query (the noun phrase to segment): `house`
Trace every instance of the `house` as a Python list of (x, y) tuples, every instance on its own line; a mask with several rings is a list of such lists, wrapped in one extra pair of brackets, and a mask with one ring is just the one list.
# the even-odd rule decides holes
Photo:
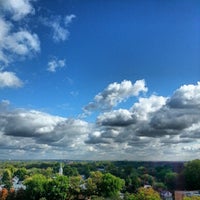
[(167, 191), (162, 191), (161, 190), (160, 195), (163, 200), (173, 200), (173, 196), (171, 192)]
[(144, 188), (147, 189), (152, 188), (152, 186), (150, 185), (144, 185)]
[(14, 190), (16, 190), (16, 191), (20, 189), (24, 189), (25, 191), (26, 187), (20, 180), (19, 182), (19, 179), (16, 175), (14, 178), (13, 176), (12, 183)]
[(183, 200), (184, 197), (199, 196), (200, 196), (200, 191), (196, 190), (197, 191), (175, 191), (174, 196), (175, 194), (175, 200)]

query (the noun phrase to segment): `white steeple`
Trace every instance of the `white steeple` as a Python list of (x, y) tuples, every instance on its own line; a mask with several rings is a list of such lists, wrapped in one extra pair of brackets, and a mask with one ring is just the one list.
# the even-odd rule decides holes
[(59, 174), (59, 175), (63, 175), (63, 172), (62, 163), (60, 163)]

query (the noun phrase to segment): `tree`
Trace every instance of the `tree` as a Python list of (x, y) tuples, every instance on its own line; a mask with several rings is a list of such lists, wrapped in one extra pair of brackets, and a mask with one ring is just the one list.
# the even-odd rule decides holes
[(165, 180), (165, 178), (166, 174), (172, 172), (171, 168), (168, 166), (159, 166), (154, 169), (156, 169), (156, 173), (155, 173), (157, 181), (162, 182), (166, 181)]
[(102, 196), (107, 197), (111, 197), (118, 196), (119, 193), (124, 186), (125, 184), (124, 180), (117, 177), (109, 173), (107, 173), (103, 175), (100, 189), (102, 190), (100, 191)]
[(139, 188), (139, 189), (136, 195), (135, 194), (136, 199), (134, 200), (161, 200), (159, 193), (154, 190), (151, 188)]
[(154, 177), (148, 174), (143, 174), (141, 177), (142, 181), (145, 186), (145, 184), (152, 185), (153, 185), (154, 181)]
[(135, 171), (132, 171), (130, 175), (126, 177), (125, 181), (126, 183), (126, 190), (131, 193), (136, 191), (136, 189), (138, 189), (141, 185), (141, 179), (140, 179)]
[(26, 168), (23, 167), (23, 168), (16, 169), (18, 170), (14, 172), (14, 175), (18, 177), (20, 181), (23, 181), (25, 178), (27, 174), (27, 172)]
[(200, 196), (192, 196), (190, 197), (184, 197), (183, 200), (200, 200)]
[(5, 188), (10, 189), (12, 185), (11, 178), (12, 180), (12, 174), (10, 170), (9, 169), (5, 169), (2, 176), (2, 183), (3, 183)]
[(92, 172), (91, 171), (90, 176), (86, 181), (86, 193), (88, 196), (95, 195), (99, 195), (100, 193), (100, 185), (102, 184), (102, 180), (103, 174), (101, 172), (97, 171), (96, 172)]
[[(30, 199), (29, 196), (26, 198), (26, 190), (25, 190), (22, 188), (16, 191), (15, 192), (15, 198), (13, 199), (18, 200), (29, 200)], [(11, 200), (13, 200), (12, 197)]]
[(184, 174), (186, 186), (186, 189), (191, 190), (198, 190), (200, 187), (200, 160), (194, 160), (189, 162), (185, 165), (184, 170)]
[(46, 190), (48, 190), (47, 193), (48, 199), (53, 200), (65, 200), (67, 196), (68, 192), (69, 185), (69, 181), (68, 177), (64, 176), (59, 176), (55, 177), (55, 178), (48, 182)]
[(0, 192), (0, 200), (6, 200), (6, 199), (8, 195), (8, 190), (5, 188), (3, 188)]
[(124, 200), (136, 200), (136, 195), (135, 194), (127, 193), (126, 191), (124, 198)]
[(67, 176), (78, 176), (79, 175), (77, 169), (73, 167), (68, 166), (70, 165), (65, 165), (63, 169), (63, 174)]
[(177, 173), (173, 172), (168, 172), (165, 176), (165, 183), (168, 189), (173, 190), (175, 189), (177, 177), (178, 176)]
[(45, 169), (42, 171), (42, 173), (45, 177), (50, 178), (53, 176), (53, 168), (49, 167)]
[(166, 185), (162, 182), (156, 182), (153, 184), (153, 188), (157, 190), (158, 191), (166, 190), (167, 189)]
[(8, 195), (6, 199), (7, 200), (15, 200), (15, 192), (14, 188), (11, 188), (8, 193)]
[(82, 193), (81, 192), (83, 184), (83, 180), (81, 176), (73, 176), (69, 178), (69, 195), (70, 197), (68, 198), (74, 198), (74, 199), (78, 198), (78, 195)]
[(30, 200), (37, 200), (42, 197), (45, 197), (46, 193), (46, 186), (48, 183), (48, 179), (46, 179), (46, 177), (41, 174), (36, 174), (31, 177), (27, 178), (25, 181), (26, 189), (26, 193)]

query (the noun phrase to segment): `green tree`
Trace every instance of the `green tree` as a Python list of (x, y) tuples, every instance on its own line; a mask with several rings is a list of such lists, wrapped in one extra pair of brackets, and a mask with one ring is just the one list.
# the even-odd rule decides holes
[(175, 189), (177, 177), (178, 177), (178, 174), (174, 172), (168, 172), (165, 176), (165, 183), (168, 189), (173, 190)]
[(52, 179), (52, 180), (48, 182), (46, 190), (47, 192), (46, 196), (47, 195), (49, 200), (65, 200), (67, 196), (68, 192), (69, 185), (69, 181), (68, 177), (64, 176), (58, 176)]
[(45, 197), (46, 193), (46, 187), (48, 183), (48, 179), (44, 176), (41, 174), (36, 174), (31, 177), (30, 177), (25, 180), (26, 190), (25, 189), (27, 197), (31, 200), (37, 200), (42, 197)]
[(11, 183), (12, 179), (11, 181), (12, 177), (12, 174), (10, 170), (9, 169), (5, 169), (3, 173), (2, 178), (1, 180), (4, 185), (5, 188), (10, 189), (12, 185), (12, 181)]
[(95, 195), (99, 195), (100, 193), (100, 187), (102, 183), (102, 179), (103, 175), (101, 172), (97, 171), (96, 172), (92, 172), (91, 171), (90, 176), (86, 181), (86, 193), (88, 196)]
[(141, 175), (149, 173), (148, 172), (147, 168), (143, 166), (141, 166), (137, 168), (137, 170), (140, 176)]
[(49, 167), (45, 169), (42, 171), (42, 173), (43, 175), (48, 178), (52, 178), (53, 176), (53, 168)]
[(9, 200), (28, 200), (31, 198), (27, 197), (26, 196), (26, 190), (25, 190), (21, 188), (22, 189), (20, 189), (16, 191), (15, 192), (15, 198), (14, 199), (12, 198)]
[(70, 165), (65, 165), (63, 169), (63, 174), (67, 176), (78, 176), (79, 174), (77, 170), (77, 168), (69, 166)]
[(156, 172), (155, 173), (157, 181), (161, 182), (165, 182), (165, 178), (167, 173), (171, 173), (172, 171), (170, 167), (168, 166), (159, 166), (155, 168)]
[(79, 195), (80, 193), (81, 195), (83, 184), (83, 180), (81, 176), (71, 176), (73, 177), (69, 177), (69, 199), (77, 199)]
[(191, 161), (187, 163), (186, 164), (184, 168), (184, 174), (186, 186), (186, 189), (191, 190), (198, 190), (200, 187), (200, 160), (195, 160)]
[(17, 169), (14, 173), (14, 175), (18, 177), (20, 181), (23, 181), (25, 178), (27, 174), (27, 172), (26, 168), (22, 167), (24, 168), (21, 168)]
[(166, 190), (167, 189), (166, 185), (162, 182), (154, 182), (153, 187), (155, 189), (158, 191)]
[(138, 176), (138, 174), (134, 171), (132, 171), (130, 175), (126, 177), (125, 181), (126, 183), (126, 190), (131, 193), (136, 191), (141, 185), (141, 180)]
[(142, 181), (145, 186), (145, 184), (152, 185), (153, 185), (154, 181), (154, 177), (148, 174), (143, 174), (141, 177)]
[(113, 197), (118, 196), (120, 191), (121, 191), (125, 184), (124, 180), (117, 177), (109, 173), (107, 173), (103, 175), (100, 190), (101, 188), (101, 195), (105, 197)]
[(200, 200), (200, 196), (192, 196), (190, 197), (184, 197), (183, 200)]
[(127, 193), (126, 191), (124, 198), (124, 200), (136, 200), (136, 195), (135, 194)]

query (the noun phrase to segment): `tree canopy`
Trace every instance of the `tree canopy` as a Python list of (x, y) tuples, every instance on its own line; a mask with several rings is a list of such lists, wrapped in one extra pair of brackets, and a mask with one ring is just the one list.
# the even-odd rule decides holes
[(200, 188), (200, 160), (195, 160), (188, 162), (185, 166), (184, 172), (186, 187), (186, 189), (191, 190), (199, 190)]

